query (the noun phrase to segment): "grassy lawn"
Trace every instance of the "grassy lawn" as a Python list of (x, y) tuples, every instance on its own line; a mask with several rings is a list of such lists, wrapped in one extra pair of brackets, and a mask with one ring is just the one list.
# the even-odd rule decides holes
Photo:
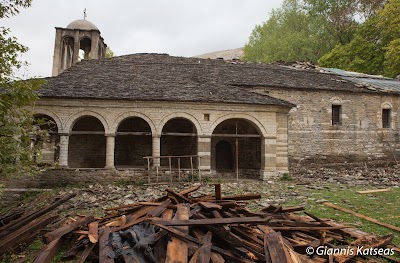
[[(393, 243), (400, 246), (400, 233), (395, 231), (360, 218), (334, 209), (315, 202), (319, 200), (325, 200), (341, 207), (346, 208), (370, 217), (385, 223), (400, 227), (400, 188), (392, 188), (390, 192), (386, 192), (371, 194), (359, 194), (355, 192), (358, 190), (368, 190), (373, 188), (363, 187), (342, 187), (335, 185), (328, 185), (319, 189), (312, 189), (302, 186), (296, 186), (295, 191), (300, 191), (304, 195), (309, 196), (306, 206), (306, 211), (318, 217), (330, 219), (349, 225), (353, 225), (363, 231), (380, 235), (384, 235), (394, 233), (394, 238)], [(288, 200), (282, 205), (286, 206), (301, 205), (305, 203), (298, 200)], [(294, 189), (287, 188), (286, 191), (293, 191)]]

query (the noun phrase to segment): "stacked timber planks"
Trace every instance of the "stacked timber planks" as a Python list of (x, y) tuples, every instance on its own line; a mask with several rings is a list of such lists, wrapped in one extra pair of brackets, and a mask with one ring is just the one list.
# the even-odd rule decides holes
[[(391, 249), (398, 252), (398, 248), (391, 244), (394, 235), (380, 237), (371, 235), (331, 221), (318, 218), (310, 214), (300, 215), (295, 212), (302, 212), (304, 207), (294, 207), (286, 208), (270, 206), (256, 212), (248, 210), (244, 201), (261, 198), (260, 194), (225, 196), (221, 193), (221, 186), (217, 184), (213, 195), (195, 195), (200, 185), (178, 192), (166, 188), (166, 195), (155, 200), (106, 209), (106, 216), (99, 218), (88, 216), (78, 216), (60, 225), (53, 224), (53, 228), (44, 233), (43, 237), (47, 244), (37, 256), (34, 262), (51, 262), (65, 240), (69, 240), (67, 249), (63, 253), (65, 261), (72, 260), (76, 262), (110, 262), (145, 263), (150, 262), (161, 263), (184, 262), (192, 263), (249, 262), (265, 262), (270, 263), (295, 262), (370, 262), (368, 256), (364, 256), (339, 253), (327, 255), (318, 255), (309, 252), (321, 247), (339, 249), (343, 247), (354, 248), (362, 245), (365, 249), (376, 248)], [(399, 262), (396, 258), (386, 256), (385, 260)], [(377, 263), (381, 259), (374, 258)]]

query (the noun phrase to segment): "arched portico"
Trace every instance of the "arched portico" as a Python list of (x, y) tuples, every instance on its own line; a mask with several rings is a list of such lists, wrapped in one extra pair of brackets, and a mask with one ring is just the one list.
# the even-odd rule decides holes
[(218, 173), (229, 174), (233, 174), (238, 169), (240, 174), (244, 176), (251, 175), (258, 178), (262, 165), (264, 156), (262, 153), (262, 137), (260, 133), (260, 129), (253, 123), (246, 119), (232, 118), (223, 121), (217, 125), (213, 131), (211, 141), (211, 169)]
[(68, 166), (71, 168), (103, 168), (106, 164), (106, 140), (104, 127), (101, 121), (95, 117), (91, 116), (82, 116), (74, 122), (70, 132), (68, 148)]
[(40, 151), (35, 157), (36, 163), (41, 164), (53, 164), (58, 162), (59, 154), (59, 144), (60, 138), (58, 132), (58, 126), (54, 118), (48, 115), (44, 114), (34, 114), (34, 125), (39, 129), (47, 132), (47, 136), (39, 139), (35, 138), (34, 144), (40, 147)]
[[(174, 118), (167, 121), (162, 129), (161, 136), (160, 148), (161, 156), (182, 156), (197, 155), (197, 130), (194, 124), (190, 120), (183, 118)], [(185, 168), (191, 167), (190, 158), (182, 158), (180, 162), (180, 167)], [(172, 159), (171, 165), (174, 167), (178, 167), (178, 159)], [(161, 165), (169, 165), (168, 159), (161, 159)], [(196, 166), (197, 162), (196, 157), (193, 161), (193, 165)]]
[(120, 167), (144, 167), (144, 161), (143, 157), (147, 156), (151, 156), (152, 152), (152, 134), (150, 125), (143, 119), (138, 117), (129, 117), (120, 123), (117, 129), (115, 140), (115, 166)]

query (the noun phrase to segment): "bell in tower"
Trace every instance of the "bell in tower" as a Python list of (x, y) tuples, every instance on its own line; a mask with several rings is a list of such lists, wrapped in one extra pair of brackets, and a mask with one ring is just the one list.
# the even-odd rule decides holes
[(72, 21), (66, 28), (62, 28), (56, 27), (56, 32), (52, 76), (56, 76), (58, 75), (76, 63), (81, 59), (94, 59), (105, 58), (106, 48), (107, 46), (104, 42), (103, 38), (101, 37), (99, 29), (92, 23), (85, 19)]

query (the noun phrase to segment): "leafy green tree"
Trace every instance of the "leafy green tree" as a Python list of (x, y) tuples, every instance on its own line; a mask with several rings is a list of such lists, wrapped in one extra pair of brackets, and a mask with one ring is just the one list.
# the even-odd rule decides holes
[[(24, 63), (17, 59), (23, 53), (27, 51), (26, 47), (18, 43), (15, 37), (10, 36), (10, 29), (4, 27), (0, 27), (0, 177), (11, 176), (28, 175), (37, 170), (33, 158), (38, 148), (32, 146), (31, 139), (40, 133), (35, 125), (33, 125), (33, 118), (32, 114), (28, 109), (37, 98), (36, 89), (44, 82), (37, 80), (24, 81), (15, 76), (14, 70), (20, 68)], [(0, 2), (0, 18), (3, 19), (18, 14), (20, 8), (26, 8), (30, 6), (32, 0), (8, 0)]]
[(272, 11), (271, 18), (261, 26), (256, 26), (251, 35), (248, 44), (245, 45), (243, 59), (252, 61), (273, 62), (282, 60), (284, 61), (307, 60), (315, 62), (324, 54), (330, 50), (332, 38), (321, 29), (326, 22), (322, 17), (312, 17), (308, 15), (301, 2), (297, 0), (284, 0), (282, 8)]
[(106, 47), (106, 51), (105, 56), (107, 58), (111, 58), (115, 56), (114, 52), (108, 47)]
[(336, 46), (332, 51), (325, 55), (319, 60), (319, 65), (327, 67), (334, 67), (343, 69), (371, 74), (382, 74), (390, 77), (394, 77), (400, 73), (399, 61), (400, 53), (399, 54), (400, 46), (400, 1), (396, 0), (389, 0), (382, 9), (365, 21), (358, 29), (353, 40), (348, 44)]

